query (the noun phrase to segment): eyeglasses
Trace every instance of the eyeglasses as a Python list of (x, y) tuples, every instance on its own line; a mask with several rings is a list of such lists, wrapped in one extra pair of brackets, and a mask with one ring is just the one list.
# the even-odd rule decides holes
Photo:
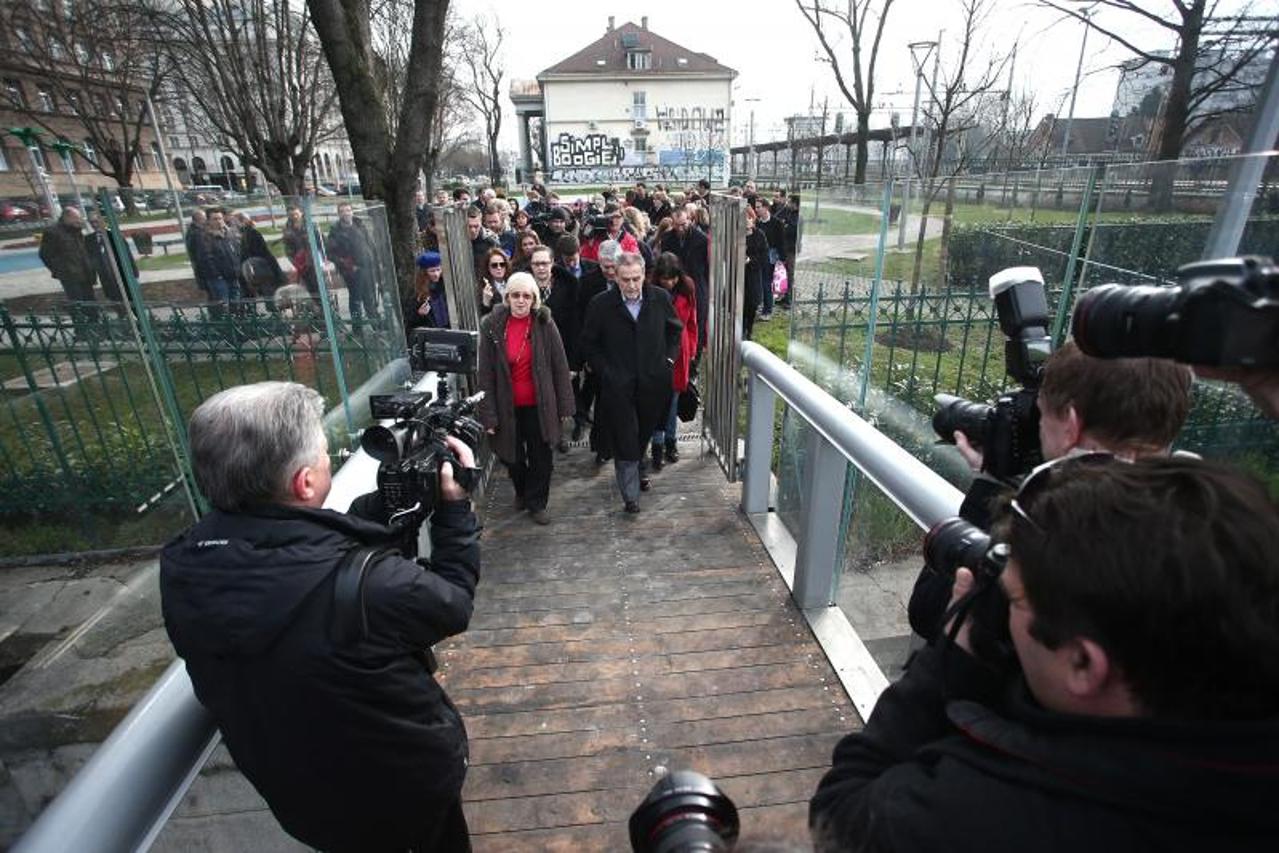
[(1101, 451), (1090, 451), (1047, 461), (1033, 469), (1022, 482), (1008, 507), (1015, 516), (1026, 523), (1042, 537), (1048, 537), (1048, 531), (1031, 517), (1025, 508), (1025, 504), (1032, 504), (1052, 479), (1052, 472), (1060, 470), (1065, 471), (1075, 467), (1092, 467), (1109, 464), (1117, 459), (1112, 453)]
[(531, 294), (520, 292), (508, 292), (507, 297), (512, 300), (533, 300), (534, 296)]
[(493, 269), (500, 268), (504, 268), (508, 265), (504, 262), (494, 262), (489, 264), (489, 268)]

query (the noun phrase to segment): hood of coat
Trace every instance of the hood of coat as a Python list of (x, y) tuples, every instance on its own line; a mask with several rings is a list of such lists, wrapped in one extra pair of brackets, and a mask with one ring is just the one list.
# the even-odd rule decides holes
[(970, 743), (951, 738), (932, 747), (983, 768), (988, 773), (1060, 796), (1117, 806), (1123, 810), (1149, 814), (1172, 825), (1186, 823), (1279, 829), (1279, 813), (1272, 808), (1275, 790), (1279, 790), (1279, 720), (1233, 722), (1086, 718), (1052, 713), (1037, 706), (1024, 689), (1011, 703), (1006, 716), (979, 703), (961, 701), (948, 704), (948, 715)]
[(264, 651), (285, 630), (307, 598), (325, 585), (346, 550), (362, 545), (393, 547), (397, 534), (392, 528), (331, 510), (269, 505), (247, 515), (213, 511), (165, 546), (161, 555), (161, 598), (166, 627), (180, 656), (191, 650), (221, 656), (251, 656)]

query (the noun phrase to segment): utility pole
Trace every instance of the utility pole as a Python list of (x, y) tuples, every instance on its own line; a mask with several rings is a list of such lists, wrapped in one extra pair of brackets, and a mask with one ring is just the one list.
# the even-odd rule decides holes
[(820, 193), (822, 182), (825, 143), (824, 139), (825, 135), (828, 110), (828, 96), (824, 99), (821, 126), (818, 141), (817, 164), (817, 172), (814, 193), (814, 206), (813, 223), (820, 222)]
[(1070, 105), (1063, 138), (1061, 153), (1063, 159), (1067, 156), (1077, 92), (1079, 86), (1089, 30), (1091, 29), (1090, 18), (1094, 7), (1089, 7), (1082, 12), (1085, 22), (1085, 29), (1081, 44), (1073, 87), (1071, 92)]
[(180, 197), (173, 183), (169, 167), (170, 163), (164, 139), (164, 134), (159, 124), (157, 115), (154, 109), (152, 99), (149, 92), (146, 99), (147, 111), (158, 143), (162, 161), (162, 165), (167, 187), (173, 199), (177, 220), (179, 233), (182, 233), (184, 218)]

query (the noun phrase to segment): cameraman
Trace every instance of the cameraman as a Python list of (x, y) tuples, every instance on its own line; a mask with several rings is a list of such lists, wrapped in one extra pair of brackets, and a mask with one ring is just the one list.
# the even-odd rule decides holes
[[(1167, 455), (1189, 412), (1192, 377), (1190, 369), (1164, 359), (1139, 358), (1104, 360), (1083, 354), (1072, 340), (1047, 358), (1036, 403), (1039, 413), (1039, 436), (1043, 457), (1049, 460), (1085, 451), (1102, 450), (1128, 460), (1150, 455)], [(940, 629), (942, 615), (950, 595), (950, 580), (925, 567), (917, 580), (908, 607), (909, 624), (919, 636), (932, 643)], [(960, 509), (960, 516), (986, 531), (991, 527), (990, 506), (1005, 484), (980, 473), (971, 486)], [(956, 444), (974, 471), (982, 471), (982, 450), (972, 447), (963, 433), (955, 433)]]
[[(366, 517), (321, 508), (331, 487), (330, 462), (322, 424), (323, 400), (317, 392), (296, 383), (264, 382), (224, 390), (203, 402), (191, 417), (189, 433), (196, 482), (215, 509), (166, 546), (161, 557), (162, 608), (170, 640), (185, 662), (198, 699), (214, 716), (232, 757), (291, 836), (325, 851), (392, 849), (469, 850), (468, 831), (460, 800), (467, 763), (467, 737), (459, 714), (435, 680), (431, 645), (468, 628), (480, 559), (475, 517), (448, 461), (440, 465), (440, 502), (430, 519), (431, 562), (410, 560), (394, 550), (417, 529), (381, 524), (377, 494), (357, 500)], [(344, 557), (357, 551), (358, 597), (338, 593)], [(470, 448), (452, 437), (447, 442), (463, 467), (475, 465)], [(342, 637), (340, 627), (363, 622), (359, 636)]]
[[(843, 738), (810, 804), (810, 823), (818, 849), (1067, 851), (1274, 850), (1279, 843), (1279, 818), (1272, 806), (1279, 783), (1279, 563), (1272, 554), (1279, 539), (1279, 509), (1254, 479), (1213, 464), (1189, 458), (1144, 458), (1127, 465), (1099, 453), (1044, 465), (1024, 484), (995, 533), (1010, 551), (998, 581), (1009, 603), (1007, 623), (1021, 669), (1013, 682), (1000, 683), (970, 654), (965, 622), (951, 643), (924, 648), (904, 676), (882, 694), (863, 731)], [(959, 568), (954, 583), (956, 601), (974, 586), (973, 573)]]

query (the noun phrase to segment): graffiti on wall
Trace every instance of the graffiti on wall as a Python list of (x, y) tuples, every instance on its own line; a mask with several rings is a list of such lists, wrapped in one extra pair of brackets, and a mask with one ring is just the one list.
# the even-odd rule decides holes
[(620, 165), (625, 157), (622, 144), (618, 138), (599, 133), (577, 136), (565, 132), (560, 134), (551, 147), (551, 157), (552, 167), (556, 169), (608, 166)]
[(706, 166), (681, 165), (677, 166), (649, 164), (605, 167), (559, 168), (551, 170), (549, 180), (557, 184), (623, 184), (638, 181), (683, 183), (692, 182), (708, 176)]

